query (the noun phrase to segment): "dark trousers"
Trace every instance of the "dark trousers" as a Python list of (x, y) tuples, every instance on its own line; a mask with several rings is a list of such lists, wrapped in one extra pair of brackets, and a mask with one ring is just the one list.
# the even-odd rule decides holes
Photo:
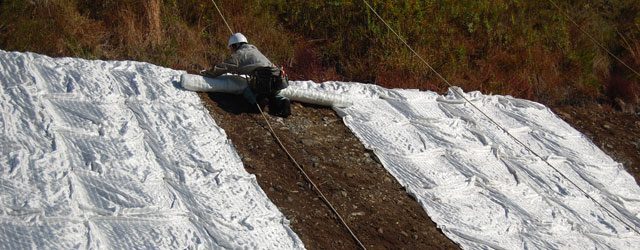
[(270, 93), (262, 94), (264, 93), (255, 94), (250, 88), (246, 88), (243, 93), (244, 98), (252, 105), (259, 104), (261, 109), (265, 110), (264, 109), (268, 103), (269, 107), (269, 113), (275, 115), (283, 117), (287, 117), (291, 114), (290, 105), (290, 101), (284, 96), (280, 94), (280, 90)]

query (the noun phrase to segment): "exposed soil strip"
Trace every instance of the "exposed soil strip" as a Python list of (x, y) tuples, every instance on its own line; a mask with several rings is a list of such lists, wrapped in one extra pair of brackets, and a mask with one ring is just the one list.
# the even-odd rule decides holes
[[(368, 249), (458, 249), (459, 247), (445, 236), (430, 219), (422, 208), (380, 164), (373, 153), (368, 151), (343, 123), (332, 109), (292, 103), (292, 116), (284, 119), (268, 115), (269, 121), (280, 138), (291, 153), (323, 192)], [(256, 175), (259, 184), (268, 196), (291, 222), (291, 227), (300, 237), (308, 249), (358, 249), (357, 245), (348, 232), (305, 181), (269, 132), (263, 118), (238, 95), (198, 93), (218, 125), (224, 129), (236, 148), (248, 172)]]

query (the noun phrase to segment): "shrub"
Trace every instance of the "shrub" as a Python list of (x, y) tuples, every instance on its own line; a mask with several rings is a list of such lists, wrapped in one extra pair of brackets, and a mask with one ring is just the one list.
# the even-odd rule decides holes
[[(369, 0), (374, 9), (436, 70), (452, 83), (468, 91), (479, 90), (488, 93), (505, 94), (541, 101), (549, 104), (605, 96), (620, 97), (619, 85), (637, 86), (640, 76), (628, 70), (571, 23), (569, 19), (546, 1), (464, 0), (417, 1)], [(3, 0), (0, 5), (0, 48), (7, 50), (32, 51), (53, 56), (71, 56), (87, 58), (140, 60), (179, 69), (200, 70), (227, 57), (226, 42), (230, 34), (210, 0), (121, 0), (117, 1), (61, 0), (43, 0), (35, 1)], [(275, 63), (285, 67), (293, 79), (361, 81), (374, 83), (389, 87), (415, 88), (442, 91), (446, 90), (446, 84), (412, 54), (361, 1), (345, 0), (250, 0), (244, 1), (216, 0), (234, 31), (243, 33)], [(558, 3), (579, 25), (629, 66), (640, 72), (640, 6), (633, 0), (577, 0)]]

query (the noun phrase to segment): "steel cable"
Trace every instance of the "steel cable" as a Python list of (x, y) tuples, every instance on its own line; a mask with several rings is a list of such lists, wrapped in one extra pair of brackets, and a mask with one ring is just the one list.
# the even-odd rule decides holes
[[(282, 142), (273, 129), (262, 109), (257, 103), (256, 105), (260, 113), (266, 122), (272, 135), (273, 135), (279, 145), (284, 151), (288, 156), (297, 168), (302, 174), (305, 180), (311, 184), (313, 188), (327, 205), (330, 209), (337, 217), (341, 223), (348, 231), (352, 237), (357, 243), (361, 248), (366, 250), (366, 248), (358, 238), (342, 217), (326, 197), (298, 163), (292, 155), (288, 151)], [(233, 31), (227, 22), (224, 16), (218, 7), (214, 0), (211, 0), (232, 35)]]
[(543, 161), (561, 176), (583, 193), (591, 200), (607, 212), (612, 216), (640, 235), (640, 231), (632, 225), (621, 218), (603, 205), (584, 190), (573, 181), (555, 167), (531, 148), (512, 134), (505, 128), (474, 104), (447, 80), (438, 72), (425, 60), (390, 26), (373, 8), (366, 0), (362, 0), (366, 5), (385, 25), (391, 32), (396, 35), (410, 51), (416, 56), (433, 72), (441, 79), (452, 89), (454, 93), (463, 99), (500, 129), (534, 155)]

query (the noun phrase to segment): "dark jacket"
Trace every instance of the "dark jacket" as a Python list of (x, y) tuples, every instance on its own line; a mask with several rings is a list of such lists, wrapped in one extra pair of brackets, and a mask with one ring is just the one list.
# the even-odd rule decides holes
[(216, 77), (226, 73), (240, 74), (251, 75), (256, 68), (263, 67), (275, 67), (253, 44), (243, 44), (228, 58), (221, 64), (214, 65), (212, 69), (203, 72), (204, 75), (210, 77)]

